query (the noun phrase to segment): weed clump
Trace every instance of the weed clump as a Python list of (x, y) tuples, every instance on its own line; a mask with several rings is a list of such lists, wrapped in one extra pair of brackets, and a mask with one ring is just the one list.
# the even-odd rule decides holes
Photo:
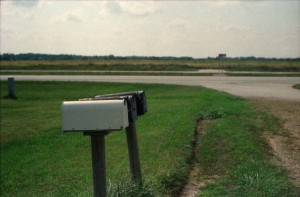
[(223, 110), (224, 109), (211, 109), (211, 110), (203, 112), (200, 113), (199, 118), (203, 120), (213, 120), (222, 118), (225, 114)]
[(121, 178), (120, 180), (115, 182), (109, 181), (108, 189), (107, 193), (107, 197), (134, 197), (132, 196), (139, 197), (155, 197), (154, 190), (151, 186), (147, 185), (143, 185), (139, 183), (137, 183), (130, 181), (130, 177), (125, 178)]

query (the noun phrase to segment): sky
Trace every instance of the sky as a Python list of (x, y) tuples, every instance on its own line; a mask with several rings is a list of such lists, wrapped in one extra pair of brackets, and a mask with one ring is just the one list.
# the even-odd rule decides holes
[(291, 1), (287, 0), (277, 1), (156, 1), (78, 1), (40, 0), (21, 1), (1, 0), (1, 6), (0, 53), (37, 53), (60, 54), (92, 55), (139, 56), (187, 56), (198, 58), (215, 57), (220, 53), (224, 53), (231, 57), (251, 56), (273, 58), (291, 58), (300, 57), (300, 1)]

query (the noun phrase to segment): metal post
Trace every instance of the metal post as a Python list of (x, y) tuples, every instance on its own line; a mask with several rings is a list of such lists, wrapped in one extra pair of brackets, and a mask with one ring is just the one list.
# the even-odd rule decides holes
[(221, 56), (219, 54), (219, 64), (220, 74), (222, 72), (221, 63)]
[(134, 122), (130, 122), (129, 125), (130, 126), (126, 128), (126, 133), (128, 148), (129, 159), (130, 165), (130, 169), (133, 182), (134, 181), (141, 184), (142, 182), (141, 170), (139, 156), (138, 145), (136, 131), (135, 123)]
[(92, 158), (93, 178), (94, 197), (106, 197), (106, 175), (105, 154), (105, 134), (101, 133), (97, 133), (95, 134), (89, 134), (91, 137)]
[(14, 91), (14, 78), (13, 77), (9, 77), (8, 80), (8, 98), (14, 98), (15, 100), (16, 97)]
[(222, 63), (222, 59), (223, 57), (221, 55), (220, 60), (220, 69), (222, 73), (222, 67), (223, 69)]

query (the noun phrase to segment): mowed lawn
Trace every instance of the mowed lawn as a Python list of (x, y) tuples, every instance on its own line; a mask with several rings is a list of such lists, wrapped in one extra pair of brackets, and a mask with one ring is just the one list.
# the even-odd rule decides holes
[[(91, 151), (90, 137), (85, 136), (81, 133), (65, 133), (61, 131), (60, 108), (62, 101), (90, 97), (101, 94), (113, 93), (138, 90), (145, 90), (147, 98), (148, 112), (139, 118), (136, 123), (142, 172), (147, 195), (162, 196), (176, 196), (182, 186), (186, 183), (192, 160), (192, 147), (197, 119), (217, 119), (208, 129), (204, 135), (199, 158), (193, 159), (204, 167), (208, 176), (217, 172), (220, 177), (219, 181), (209, 187), (203, 194), (209, 196), (244, 194), (247, 190), (251, 195), (251, 189), (262, 189), (262, 194), (266, 194), (263, 190), (273, 190), (272, 194), (285, 194), (292, 195), (293, 190), (284, 176), (280, 171), (269, 164), (268, 156), (265, 152), (266, 146), (259, 137), (264, 128), (271, 124), (267, 115), (257, 120), (257, 113), (252, 110), (248, 102), (238, 97), (198, 87), (177, 86), (173, 85), (70, 82), (20, 82), (15, 83), (17, 100), (3, 99), (7, 92), (7, 82), (1, 82), (1, 196), (92, 196), (93, 192), (92, 183)], [(116, 131), (106, 136), (106, 159), (108, 185), (112, 185), (121, 181), (128, 181), (130, 175), (125, 131)], [(254, 182), (251, 186), (251, 178), (248, 172), (248, 168), (256, 173), (256, 168), (265, 173), (259, 183)], [(267, 180), (271, 173), (273, 182), (265, 188), (261, 185)], [(246, 182), (242, 179), (243, 175), (248, 176)], [(245, 183), (244, 190), (238, 185)], [(257, 126), (255, 120), (260, 121)], [(275, 181), (280, 179), (280, 184)]]

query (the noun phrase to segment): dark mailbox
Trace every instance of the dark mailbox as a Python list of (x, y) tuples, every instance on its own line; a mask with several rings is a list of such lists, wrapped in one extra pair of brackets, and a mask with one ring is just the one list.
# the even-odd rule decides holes
[(132, 92), (127, 92), (114, 94), (100, 95), (95, 96), (96, 99), (109, 97), (111, 98), (116, 97), (116, 98), (120, 96), (134, 96), (135, 98), (136, 103), (137, 107), (137, 114), (138, 116), (143, 115), (147, 112), (146, 96), (144, 91), (134, 91)]

